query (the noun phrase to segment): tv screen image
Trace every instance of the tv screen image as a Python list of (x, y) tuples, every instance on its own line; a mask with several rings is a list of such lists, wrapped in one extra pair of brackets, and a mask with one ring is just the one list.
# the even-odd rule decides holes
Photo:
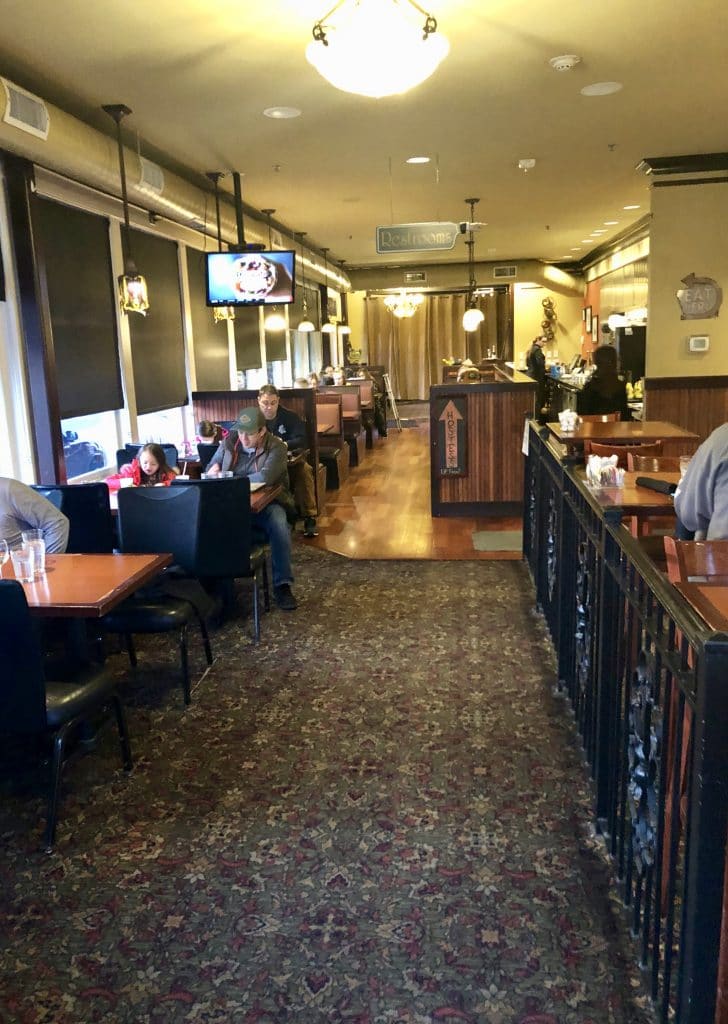
[(242, 305), (289, 304), (293, 302), (295, 282), (295, 253), (291, 250), (268, 251), (243, 253), (224, 252), (208, 253), (206, 259), (207, 306)]

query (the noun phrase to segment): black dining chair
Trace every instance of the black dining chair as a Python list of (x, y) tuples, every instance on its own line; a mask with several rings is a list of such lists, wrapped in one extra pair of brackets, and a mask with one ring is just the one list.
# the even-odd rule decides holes
[(120, 489), (118, 497), (118, 517), (119, 549), (124, 553), (173, 553), (174, 563), (155, 584), (141, 589), (102, 618), (99, 623), (104, 631), (124, 635), (131, 664), (136, 668), (137, 660), (133, 639), (134, 634), (177, 632), (180, 655), (184, 701), (188, 705), (191, 700), (187, 637), (187, 627), (195, 618), (199, 625), (208, 666), (212, 664), (213, 658), (205, 619), (216, 609), (214, 603), (200, 587), (192, 588), (183, 584), (181, 577), (198, 578), (202, 575), (200, 559), (201, 521), (201, 505), (199, 492), (194, 488), (184, 486), (172, 488), (134, 488)]
[(219, 446), (218, 444), (210, 443), (197, 443), (197, 450), (201, 471), (204, 472), (210, 461), (217, 451)]
[(115, 535), (113, 518), (110, 507), (108, 486), (103, 482), (94, 483), (55, 485), (34, 485), (33, 489), (44, 496), (68, 518), (70, 526), (67, 552), (96, 554), (113, 552), (115, 545)]
[[(131, 463), (137, 456), (144, 444), (140, 442), (128, 442), (123, 449), (118, 449), (116, 455), (117, 471), (121, 469), (123, 465)], [(178, 449), (174, 444), (168, 443), (161, 443), (160, 445), (164, 452), (168, 465), (172, 468), (176, 468), (179, 460)]]
[(253, 542), (250, 497), (250, 482), (246, 476), (229, 478), (173, 483), (172, 490), (190, 488), (200, 492), (200, 520), (203, 528), (199, 539), (199, 576), (209, 581), (218, 581), (222, 584), (240, 580), (251, 587), (252, 593), (254, 638), (257, 643), (260, 639), (260, 600), (259, 591), (262, 586), (265, 611), (270, 611), (269, 576), (267, 562), (270, 547), (265, 543)]
[(0, 677), (0, 733), (28, 738), (51, 739), (53, 744), (44, 847), (47, 853), (52, 852), (55, 837), (61, 778), (68, 739), (81, 724), (100, 712), (113, 710), (116, 719), (124, 770), (131, 771), (132, 761), (128, 731), (122, 702), (113, 681), (102, 669), (88, 667), (76, 674), (71, 682), (56, 682), (45, 679), (41, 647), (22, 585), (14, 580), (0, 581), (0, 651), (3, 667)]

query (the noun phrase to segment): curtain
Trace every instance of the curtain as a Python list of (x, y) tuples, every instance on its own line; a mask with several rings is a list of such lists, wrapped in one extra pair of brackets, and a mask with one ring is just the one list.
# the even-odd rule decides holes
[(430, 386), (441, 383), (443, 359), (470, 358), (475, 364), (486, 358), (490, 349), (501, 359), (512, 358), (512, 335), (509, 290), (504, 290), (491, 295), (478, 297), (475, 302), (486, 318), (475, 332), (470, 333), (463, 331), (462, 318), (467, 306), (467, 295), (463, 293), (426, 295), (424, 302), (411, 318), (399, 319), (389, 312), (384, 305), (382, 296), (367, 296), (364, 305), (364, 324), (370, 364), (385, 364), (390, 375), (394, 396), (407, 400), (427, 400)]

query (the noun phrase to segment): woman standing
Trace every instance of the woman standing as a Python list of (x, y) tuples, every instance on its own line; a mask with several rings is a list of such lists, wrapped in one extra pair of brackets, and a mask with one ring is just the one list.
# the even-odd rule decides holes
[(617, 350), (610, 345), (602, 345), (593, 353), (594, 373), (577, 397), (577, 413), (581, 415), (602, 415), (619, 411), (621, 420), (625, 421), (633, 419), (627, 403), (626, 384), (618, 374)]

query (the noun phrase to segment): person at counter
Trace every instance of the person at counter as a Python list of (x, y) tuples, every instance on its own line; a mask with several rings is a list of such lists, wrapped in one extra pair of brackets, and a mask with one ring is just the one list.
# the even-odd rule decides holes
[(298, 605), (290, 587), (293, 580), (291, 552), (291, 538), (286, 508), (293, 508), (293, 500), (289, 490), (288, 469), (288, 451), (285, 443), (267, 430), (265, 417), (258, 407), (247, 407), (242, 409), (232, 430), (220, 445), (207, 467), (207, 476), (214, 476), (229, 470), (235, 476), (246, 476), (253, 482), (268, 484), (281, 484), (281, 494), (263, 510), (250, 516), (254, 535), (261, 532), (270, 545), (274, 593), (278, 607), (286, 611), (293, 611)]
[(543, 420), (543, 411), (547, 403), (548, 392), (545, 355), (543, 350), (547, 340), (543, 334), (534, 339), (526, 357), (526, 373), (537, 382), (535, 401), (536, 409), (536, 417), (541, 423)]
[(609, 345), (601, 345), (595, 351), (592, 357), (595, 367), (594, 373), (577, 396), (577, 414), (582, 415), (602, 415), (618, 412), (622, 421), (632, 420), (632, 416), (628, 405), (625, 381), (618, 375), (618, 362), (616, 349)]
[(678, 523), (677, 537), (688, 540), (693, 534), (695, 540), (708, 539), (728, 539), (728, 422), (715, 429), (693, 455), (674, 495), (674, 502)]

